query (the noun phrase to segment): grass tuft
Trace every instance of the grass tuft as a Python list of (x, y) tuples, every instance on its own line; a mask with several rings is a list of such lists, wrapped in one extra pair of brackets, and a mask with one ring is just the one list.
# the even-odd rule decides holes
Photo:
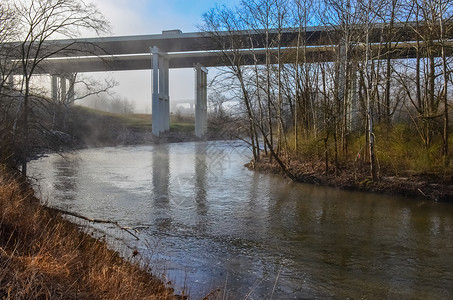
[[(381, 174), (387, 176), (406, 176), (418, 174), (422, 174), (441, 173), (445, 175), (453, 174), (453, 160), (442, 158), (442, 140), (438, 135), (427, 147), (423, 142), (416, 129), (404, 124), (397, 124), (390, 128), (385, 126), (376, 126), (374, 131), (375, 137), (375, 151), (377, 160)], [(315, 136), (302, 136), (298, 137), (297, 154), (294, 150), (294, 134), (289, 133), (288, 144), (293, 158), (297, 160), (308, 161), (312, 159), (324, 160), (326, 152), (329, 160), (329, 164), (333, 165), (336, 148), (339, 163), (344, 166), (361, 164), (360, 169), (367, 170), (369, 165), (369, 151), (367, 146), (365, 133), (356, 132), (348, 135), (347, 140), (347, 147), (344, 147), (341, 139), (337, 138), (337, 147), (335, 148), (335, 142), (331, 134), (326, 142), (324, 139), (326, 137), (321, 135)], [(450, 137), (450, 145), (453, 145), (453, 137)]]
[(43, 207), (33, 195), (33, 190), (21, 176), (0, 165), (0, 298), (5, 299), (175, 299), (172, 289), (167, 287), (158, 279), (137, 263), (125, 260), (116, 252), (109, 249), (106, 244), (78, 230), (77, 226), (64, 219), (58, 214)]

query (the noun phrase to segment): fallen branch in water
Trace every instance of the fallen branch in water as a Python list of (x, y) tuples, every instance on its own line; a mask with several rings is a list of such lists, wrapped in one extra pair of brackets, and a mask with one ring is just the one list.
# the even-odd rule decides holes
[(112, 224), (116, 226), (120, 229), (125, 231), (131, 235), (137, 240), (140, 240), (140, 238), (132, 232), (126, 227), (124, 227), (118, 224), (118, 222), (114, 221), (105, 220), (93, 218), (91, 218), (81, 215), (77, 213), (71, 212), (56, 208), (50, 207), (46, 207), (49, 209), (62, 214), (68, 215), (82, 219), (90, 222), (97, 223)]

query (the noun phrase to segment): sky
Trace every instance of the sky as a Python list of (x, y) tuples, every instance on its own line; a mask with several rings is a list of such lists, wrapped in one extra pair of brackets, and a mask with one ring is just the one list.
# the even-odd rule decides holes
[[(91, 0), (103, 14), (110, 23), (112, 36), (133, 35), (159, 34), (164, 30), (179, 29), (183, 32), (192, 32), (199, 31), (197, 26), (202, 25), (202, 14), (208, 11), (217, 5), (225, 5), (230, 7), (236, 4), (241, 0)], [(114, 90), (116, 96), (124, 97), (135, 102), (136, 113), (151, 113), (151, 70), (145, 71), (134, 71), (110, 72), (109, 77), (115, 79), (118, 83)], [(170, 100), (188, 100), (194, 98), (194, 69), (171, 69), (170, 74)], [(93, 73), (88, 76), (99, 76), (99, 74)]]

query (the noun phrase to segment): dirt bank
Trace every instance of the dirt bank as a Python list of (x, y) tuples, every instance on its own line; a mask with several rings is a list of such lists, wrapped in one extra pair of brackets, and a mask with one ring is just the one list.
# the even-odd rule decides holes
[(40, 205), (39, 200), (35, 198), (33, 190), (25, 179), (17, 172), (0, 167), (0, 298), (5, 299), (181, 299), (174, 295), (171, 288), (167, 287), (146, 268), (141, 265), (136, 253), (132, 253), (129, 260), (123, 258), (116, 252), (109, 249), (106, 243), (96, 240), (88, 234), (80, 232), (76, 225), (67, 221), (58, 213)]
[[(289, 166), (288, 170), (293, 174), (297, 182), (328, 186), (348, 190), (353, 190), (377, 193), (406, 196), (437, 201), (446, 201), (453, 202), (453, 179), (451, 175), (435, 174), (413, 174), (407, 173), (400, 176), (386, 176), (382, 173), (378, 182), (373, 182), (369, 176), (362, 171), (357, 170), (352, 166), (342, 166), (337, 172), (337, 177), (331, 169), (326, 176), (324, 163), (316, 160), (304, 161), (293, 160), (285, 162)], [(266, 157), (262, 157), (259, 162), (252, 162), (246, 165), (249, 168), (261, 172), (285, 175), (276, 162), (272, 162)]]

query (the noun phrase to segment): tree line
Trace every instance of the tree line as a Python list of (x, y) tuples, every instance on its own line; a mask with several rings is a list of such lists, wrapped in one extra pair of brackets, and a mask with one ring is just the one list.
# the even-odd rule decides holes
[[(40, 85), (36, 83), (36, 75), (41, 68), (44, 60), (59, 53), (68, 52), (76, 54), (75, 42), (64, 45), (52, 44), (52, 40), (60, 38), (72, 39), (78, 37), (84, 32), (91, 32), (97, 35), (108, 32), (109, 24), (95, 5), (75, 0), (18, 0), (12, 1), (2, 0), (0, 4), (0, 163), (15, 167), (20, 167), (25, 175), (27, 163), (40, 146), (39, 136), (49, 140), (62, 137), (61, 126), (65, 118), (65, 108), (75, 99), (73, 92), (73, 85), (82, 82), (86, 89), (85, 96), (98, 93), (111, 87), (114, 83), (110, 82), (100, 85), (91, 81), (84, 80), (73, 74), (55, 74), (69, 79), (68, 87), (68, 93), (54, 99), (45, 96)], [(68, 84), (65, 79), (64, 85)]]
[[(445, 167), (450, 166), (450, 110), (452, 91), (452, 75), (453, 2), (446, 0), (263, 0), (241, 1), (235, 8), (217, 7), (204, 14), (203, 31), (223, 47), (221, 54), (227, 67), (222, 69), (221, 83), (233, 87), (228, 91), (236, 96), (243, 108), (242, 124), (249, 137), (254, 162), (265, 156), (274, 160), (289, 177), (294, 177), (288, 169), (292, 158), (316, 158), (323, 161), (326, 174), (333, 172), (336, 176), (342, 164), (353, 161), (367, 167), (367, 172), (374, 181), (379, 179), (379, 153), (375, 152), (386, 138), (384, 134), (376, 141), (376, 132), (394, 132), (399, 125), (409, 129), (405, 133), (416, 137), (427, 155), (439, 158)], [(310, 43), (312, 32), (306, 30), (314, 26), (325, 29), (318, 39), (318, 48)], [(293, 31), (293, 37), (289, 47), (285, 34), (290, 27)], [(250, 38), (239, 38), (237, 31), (249, 32)], [(260, 33), (260, 41), (256, 41), (256, 33)]]

